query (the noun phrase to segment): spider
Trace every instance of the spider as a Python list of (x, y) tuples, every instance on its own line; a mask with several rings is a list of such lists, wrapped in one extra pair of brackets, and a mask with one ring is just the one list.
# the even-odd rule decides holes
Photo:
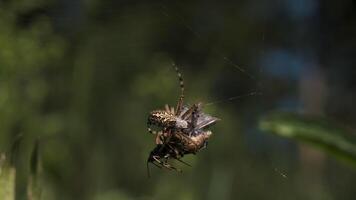
[(184, 95), (184, 83), (183, 78), (180, 72), (179, 71), (178, 67), (173, 64), (174, 67), (178, 76), (179, 81), (181, 90), (181, 94), (178, 101), (176, 108), (175, 110), (174, 107), (169, 107), (166, 103), (165, 108), (165, 110), (158, 110), (152, 111), (149, 115), (147, 123), (148, 131), (149, 132), (153, 134), (157, 134), (157, 132), (153, 131), (150, 127), (152, 126), (150, 125), (155, 125), (161, 128), (188, 128), (188, 123), (186, 120), (187, 115), (183, 116), (184, 115), (181, 115), (183, 107)]
[[(165, 109), (152, 111), (149, 115), (147, 125), (148, 132), (156, 135), (155, 142), (157, 146), (151, 152), (147, 161), (152, 163), (160, 168), (173, 169), (177, 171), (181, 171), (168, 163), (168, 159), (172, 158), (184, 163), (180, 158), (187, 154), (196, 154), (201, 149), (207, 147), (207, 141), (213, 132), (204, 130), (219, 120), (219, 119), (206, 114), (202, 112), (202, 103), (193, 104), (191, 107), (183, 105), (184, 97), (184, 82), (181, 74), (177, 66), (174, 63), (173, 66), (178, 76), (181, 92), (176, 108), (165, 105)], [(150, 127), (154, 125), (161, 129), (160, 131), (153, 131)]]

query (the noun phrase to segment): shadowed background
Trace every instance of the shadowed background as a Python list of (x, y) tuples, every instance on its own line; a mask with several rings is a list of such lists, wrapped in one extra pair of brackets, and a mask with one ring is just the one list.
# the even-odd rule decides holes
[[(63, 0), (59, 1), (29, 0), (3, 1), (0, 7), (0, 152), (9, 152), (12, 144), (18, 136), (23, 135), (14, 160), (17, 171), (16, 199), (25, 199), (30, 156), (35, 140), (39, 138), (41, 163), (42, 199), (87, 199), (91, 200), (166, 199), (328, 199), (353, 199), (356, 180), (356, 171), (346, 165), (342, 165), (327, 155), (306, 145), (266, 134), (258, 130), (257, 121), (266, 113), (276, 110), (301, 112), (329, 118), (355, 132), (355, 77), (356, 13), (355, 1), (277, 0), (221, 2), (213, 1), (136, 1)], [(171, 66), (172, 61), (179, 66), (184, 78), (186, 87), (186, 102), (191, 104), (200, 101), (209, 105), (204, 108), (207, 113), (222, 119), (212, 129), (213, 133), (207, 149), (194, 156), (187, 156), (183, 159), (193, 166), (189, 167), (174, 163), (185, 172), (181, 174), (152, 168), (152, 177), (148, 180), (146, 172), (146, 160), (149, 153), (154, 147), (154, 136), (147, 133), (146, 122), (149, 111), (161, 108), (167, 103), (174, 106), (178, 100), (179, 88), (177, 77)], [(261, 95), (245, 95), (257, 90)]]

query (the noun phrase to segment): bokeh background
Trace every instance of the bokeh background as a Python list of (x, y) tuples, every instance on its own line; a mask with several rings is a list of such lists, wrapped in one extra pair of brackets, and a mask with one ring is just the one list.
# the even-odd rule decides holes
[[(22, 134), (14, 162), (17, 170), (16, 199), (25, 199), (30, 156), (35, 140), (39, 138), (41, 163), (42, 199), (95, 200), (172, 199), (188, 200), (193, 199), (281, 199), (355, 199), (356, 170), (309, 146), (258, 131), (258, 120), (268, 112), (279, 110), (308, 113), (332, 119), (355, 131), (356, 73), (356, 2), (351, 0), (334, 1), (328, 0), (171, 1), (61, 0), (0, 0), (0, 152), (9, 152), (13, 142)], [(185, 171), (181, 175), (152, 167), (152, 177), (147, 179), (146, 162), (148, 154), (154, 147), (154, 137), (146, 132), (147, 115), (151, 110), (163, 108), (164, 104), (176, 105), (179, 93), (177, 77), (171, 66), (172, 61), (179, 66), (186, 82), (186, 102), (191, 104), (200, 101), (207, 104), (204, 111), (222, 119), (211, 129), (214, 133), (207, 149), (194, 156), (187, 156), (183, 159), (193, 166), (189, 167), (174, 163)], [(257, 90), (259, 95), (247, 95)]]

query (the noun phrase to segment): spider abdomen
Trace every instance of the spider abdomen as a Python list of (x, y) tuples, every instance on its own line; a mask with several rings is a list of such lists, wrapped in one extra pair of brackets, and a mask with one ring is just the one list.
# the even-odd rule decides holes
[(148, 123), (159, 127), (174, 128), (186, 128), (188, 127), (188, 123), (184, 120), (181, 119), (173, 114), (172, 113), (160, 110), (156, 110), (158, 111), (152, 111), (149, 116), (148, 119)]

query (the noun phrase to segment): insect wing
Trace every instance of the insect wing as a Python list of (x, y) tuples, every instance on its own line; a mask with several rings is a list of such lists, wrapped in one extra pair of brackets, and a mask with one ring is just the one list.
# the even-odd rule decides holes
[(202, 129), (207, 127), (215, 123), (215, 122), (220, 120), (219, 118), (213, 117), (211, 116), (201, 112), (197, 121), (197, 129)]

